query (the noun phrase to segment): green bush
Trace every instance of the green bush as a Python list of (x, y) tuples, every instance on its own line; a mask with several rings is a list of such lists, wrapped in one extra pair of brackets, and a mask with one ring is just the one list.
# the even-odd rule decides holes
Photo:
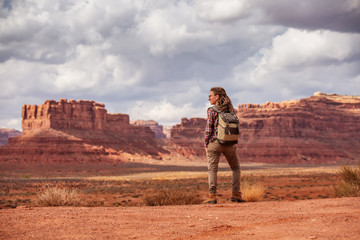
[(341, 180), (339, 184), (334, 187), (336, 197), (359, 197), (360, 195), (360, 165), (356, 168), (352, 168), (348, 166), (342, 166), (339, 173), (341, 178)]

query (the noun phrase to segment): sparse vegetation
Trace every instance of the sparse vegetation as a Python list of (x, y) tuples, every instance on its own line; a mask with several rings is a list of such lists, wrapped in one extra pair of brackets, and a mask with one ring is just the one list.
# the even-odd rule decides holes
[(79, 205), (80, 201), (78, 196), (79, 194), (78, 190), (69, 189), (65, 188), (53, 187), (52, 188), (48, 188), (43, 191), (42, 192), (37, 194), (39, 199), (37, 203), (41, 206), (75, 206)]
[(31, 175), (30, 177), (30, 174), (24, 174), (23, 177), (25, 179), (30, 179)]
[[(160, 193), (160, 189), (168, 189), (172, 191), (176, 191), (180, 188), (182, 192), (193, 194), (194, 198), (205, 198), (208, 192), (208, 183), (206, 173), (199, 175), (191, 173), (180, 172), (178, 178), (173, 172), (168, 180), (168, 175), (161, 172), (151, 174), (150, 179), (148, 175), (139, 175), (135, 178), (129, 178), (129, 176), (120, 176), (116, 178), (92, 179), (85, 177), (78, 177), (71, 178), (72, 174), (61, 178), (38, 177), (34, 178), (32, 172), (25, 172), (25, 173), (31, 175), (30, 178), (23, 178), (24, 171), (20, 171), (15, 178), (4, 177), (0, 179), (0, 209), (9, 208), (13, 208), (23, 206), (32, 207), (45, 205), (40, 203), (38, 195), (40, 194), (39, 189), (45, 190), (54, 187), (80, 190), (78, 206), (96, 207), (100, 206), (109, 207), (145, 206), (144, 196), (150, 197)], [(339, 168), (334, 166), (331, 172), (323, 173), (320, 168), (320, 173), (310, 173), (302, 168), (298, 170), (298, 174), (294, 174), (294, 168), (291, 177), (282, 171), (269, 175), (265, 172), (258, 174), (243, 172), (241, 190), (245, 199), (243, 188), (246, 181), (252, 185), (259, 183), (263, 184), (265, 189), (262, 201), (296, 200), (292, 196), (297, 196), (299, 200), (311, 198), (315, 199), (330, 198), (335, 197), (334, 190), (334, 183), (340, 181)], [(230, 203), (231, 191), (231, 172), (220, 172), (218, 177), (219, 203)], [(299, 190), (296, 186), (300, 186)]]
[(256, 202), (262, 200), (264, 196), (265, 188), (262, 184), (256, 183), (247, 182), (243, 182), (242, 185), (243, 198), (248, 202)]
[(356, 168), (352, 168), (348, 166), (342, 166), (339, 173), (341, 178), (340, 183), (334, 187), (336, 197), (359, 197), (360, 195), (360, 165)]
[(186, 191), (179, 190), (175, 190), (163, 189), (154, 194), (145, 196), (144, 199), (145, 204), (149, 206), (154, 206), (175, 205), (186, 205), (199, 204), (203, 201), (199, 196), (194, 193)]

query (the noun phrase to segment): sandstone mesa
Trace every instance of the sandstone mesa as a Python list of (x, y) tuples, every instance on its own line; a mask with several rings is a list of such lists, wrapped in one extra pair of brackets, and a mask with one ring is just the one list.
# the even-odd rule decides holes
[[(23, 133), (19, 136), (11, 138), (8, 144), (0, 148), (0, 162), (5, 163), (57, 162), (61, 163), (84, 162), (112, 162), (145, 159), (162, 159), (181, 158), (189, 160), (204, 159), (205, 155), (203, 140), (206, 118), (183, 118), (180, 123), (171, 128), (169, 138), (165, 139), (164, 128), (154, 121), (142, 121), (138, 120), (130, 123), (128, 114), (109, 114), (103, 104), (90, 101), (62, 99), (58, 102), (50, 100), (39, 106), (35, 105), (24, 105), (22, 109), (22, 123)], [(240, 120), (240, 136), (237, 151), (241, 162), (288, 163), (337, 164), (360, 163), (360, 97), (319, 93), (307, 98), (276, 103), (267, 102), (263, 105), (257, 104), (240, 104), (237, 109), (237, 114)]]
[(130, 125), (128, 114), (109, 114), (105, 108), (104, 104), (89, 101), (79, 100), (80, 101), (62, 99), (58, 102), (50, 100), (39, 106), (35, 105), (24, 105), (22, 108), (22, 127), (23, 131), (21, 135), (10, 139), (8, 144), (0, 149), (1, 153), (1, 161), (12, 163), (29, 163), (33, 162), (42, 163), (53, 163), (94, 162), (109, 162), (126, 161), (133, 155), (156, 156), (166, 151), (158, 146), (155, 141), (155, 134), (149, 127)]
[(237, 114), (241, 121), (241, 134), (238, 151), (239, 157), (248, 161), (267, 162), (302, 163), (348, 163), (360, 161), (360, 97), (356, 96), (348, 96), (333, 94), (326, 94), (318, 92), (311, 97), (302, 99), (299, 101), (295, 100), (278, 103), (272, 103), (268, 102), (263, 105), (239, 105)]

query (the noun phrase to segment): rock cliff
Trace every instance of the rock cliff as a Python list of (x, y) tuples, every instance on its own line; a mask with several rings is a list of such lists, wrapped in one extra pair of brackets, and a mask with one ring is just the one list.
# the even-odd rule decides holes
[[(108, 114), (104, 104), (91, 101), (78, 100), (80, 101), (70, 100), (69, 103), (66, 99), (62, 99), (58, 102), (52, 100), (48, 100), (43, 104), (39, 106), (37, 105), (24, 105), (22, 108), (22, 128), (24, 133), (26, 133), (34, 130), (49, 129), (49, 128), (63, 131), (71, 131), (75, 130), (86, 131), (102, 131), (109, 132), (114, 131), (125, 134), (127, 133), (131, 134), (134, 128), (129, 123), (129, 116), (125, 114)], [(149, 136), (153, 135), (149, 129), (142, 128), (140, 127), (141, 134), (149, 135)]]
[(129, 122), (129, 116), (125, 114), (109, 114), (103, 104), (92, 101), (79, 101), (62, 99), (58, 102), (50, 100), (39, 106), (37, 105), (24, 105), (22, 108), (22, 123), (23, 133), (17, 137), (11, 138), (8, 145), (0, 149), (1, 156), (0, 161), (5, 162), (84, 162), (111, 161), (118, 161), (132, 159), (131, 155), (150, 156), (157, 156), (164, 150), (157, 145), (155, 141), (155, 133), (148, 127), (131, 125)]
[[(236, 110), (240, 121), (240, 129), (241, 133), (237, 147), (240, 160), (244, 162), (287, 163), (360, 163), (360, 96), (346, 96), (333, 94), (315, 93), (313, 96), (299, 100), (294, 100), (275, 103), (268, 102), (262, 105), (258, 104), (240, 104)], [(198, 156), (205, 155), (200, 146), (203, 140), (203, 135), (205, 127), (205, 119), (183, 119), (181, 124), (174, 127), (171, 133), (171, 138), (174, 143), (181, 147), (179, 151), (186, 156), (193, 154)]]
[(152, 120), (145, 121), (143, 120), (137, 120), (135, 121), (131, 121), (130, 124), (137, 126), (144, 126), (148, 127), (155, 133), (155, 137), (161, 139), (167, 138), (166, 137), (166, 135), (164, 133), (163, 126), (160, 125), (156, 122)]
[(189, 159), (193, 159), (197, 157), (204, 157), (205, 155), (204, 136), (204, 132), (206, 123), (206, 119), (200, 118), (192, 118), (188, 119), (186, 118), (182, 118), (181, 123), (176, 125), (171, 129), (169, 145), (174, 151), (188, 158)]
[(325, 163), (360, 162), (360, 97), (352, 96), (345, 96), (333, 94), (325, 94), (319, 92), (308, 98), (277, 103), (268, 102), (262, 105), (252, 104), (243, 104), (238, 107), (237, 114), (241, 122), (240, 130), (241, 134), (238, 147), (238, 153), (240, 158), (247, 161), (266, 162), (293, 163)]
[[(125, 161), (137, 161), (141, 159), (172, 159), (183, 158), (193, 160), (200, 158), (205, 158), (204, 143), (205, 118), (182, 118), (181, 123), (172, 127), (169, 139), (158, 139), (154, 136), (162, 137), (161, 126), (152, 121), (137, 121), (130, 123), (128, 114), (109, 114), (103, 104), (92, 101), (78, 101), (62, 99), (58, 102), (54, 101), (46, 101), (41, 105), (24, 105), (22, 109), (22, 125), (23, 131), (20, 136), (10, 138), (8, 144), (0, 148), (0, 163), (65, 163), (90, 162), (95, 163)], [(236, 110), (240, 121), (240, 136), (237, 150), (241, 162), (290, 163), (305, 164), (312, 163), (337, 164), (360, 163), (360, 97), (333, 94), (315, 93), (313, 96), (299, 100), (286, 101), (279, 103), (266, 102), (265, 104), (240, 104)]]

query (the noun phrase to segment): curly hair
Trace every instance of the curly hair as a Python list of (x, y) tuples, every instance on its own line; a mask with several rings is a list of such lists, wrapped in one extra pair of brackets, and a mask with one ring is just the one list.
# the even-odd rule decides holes
[(221, 87), (213, 87), (209, 90), (214, 92), (214, 95), (219, 95), (219, 98), (217, 104), (219, 108), (220, 111), (224, 111), (233, 112), (234, 110), (232, 103), (230, 99), (227, 95), (225, 89)]

